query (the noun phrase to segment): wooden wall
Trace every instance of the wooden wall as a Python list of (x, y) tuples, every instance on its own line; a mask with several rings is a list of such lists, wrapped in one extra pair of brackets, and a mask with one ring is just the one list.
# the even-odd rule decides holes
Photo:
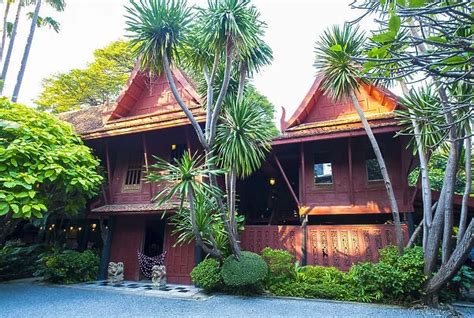
[[(128, 165), (130, 152), (144, 152), (144, 138), (148, 154), (148, 164), (151, 165), (156, 161), (152, 156), (157, 156), (166, 160), (170, 160), (172, 144), (181, 144), (190, 146), (192, 153), (198, 149), (198, 142), (193, 130), (187, 126), (168, 129), (164, 129), (157, 132), (116, 137), (109, 140), (109, 153), (111, 169), (112, 183), (110, 192), (111, 196), (110, 204), (128, 204), (149, 203), (153, 196), (166, 185), (153, 184), (142, 182), (140, 190), (124, 191), (123, 187)], [(142, 177), (146, 174), (142, 172)]]
[[(366, 167), (366, 160), (373, 152), (366, 136), (347, 139), (338, 139), (313, 142), (304, 144), (304, 176), (300, 175), (300, 191), (299, 195), (302, 206), (300, 213), (309, 213), (315, 215), (322, 214), (387, 213), (391, 212), (390, 206), (383, 181), (368, 181)], [(411, 212), (413, 208), (409, 203), (408, 193), (407, 164), (408, 158), (399, 138), (392, 138), (392, 134), (386, 134), (376, 136), (383, 153), (389, 172), (398, 203), (400, 212)], [(314, 165), (316, 156), (325, 158), (332, 163), (333, 184), (315, 184), (314, 177)], [(349, 142), (351, 150), (352, 173), (349, 164)]]

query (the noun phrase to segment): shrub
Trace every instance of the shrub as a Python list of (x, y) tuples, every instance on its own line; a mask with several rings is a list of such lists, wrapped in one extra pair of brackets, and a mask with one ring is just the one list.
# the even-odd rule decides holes
[(440, 294), (440, 298), (444, 301), (451, 302), (464, 297), (465, 295), (469, 293), (471, 287), (474, 281), (474, 272), (469, 266), (463, 265), (456, 274), (447, 285), (446, 287), (441, 290)]
[(221, 272), (224, 283), (228, 288), (229, 291), (242, 291), (246, 290), (251, 291), (258, 291), (267, 275), (268, 267), (262, 257), (252, 252), (242, 251), (240, 259), (236, 260), (234, 256), (230, 256), (224, 261)]
[(39, 255), (46, 251), (46, 246), (41, 244), (28, 245), (18, 240), (14, 241), (8, 241), (0, 251), (0, 281), (20, 278), (31, 277), (36, 269), (35, 263), (38, 259)]
[(209, 292), (209, 291), (218, 290), (223, 285), (222, 278), (220, 272), (220, 266), (219, 262), (215, 259), (209, 258), (201, 262), (192, 270), (191, 275), (192, 281), (195, 285), (200, 287)]
[(34, 274), (37, 276), (43, 276), (45, 280), (55, 283), (59, 283), (70, 284), (74, 283), (94, 280), (97, 278), (99, 266), (99, 257), (91, 251), (78, 252), (67, 250), (62, 252), (57, 252), (51, 255), (41, 257), (39, 270)]
[(411, 299), (418, 299), (421, 295), (422, 286), (425, 281), (425, 277), (423, 273), (423, 267), (424, 265), (422, 247), (415, 247), (406, 249), (403, 256), (399, 256), (396, 247), (388, 247), (380, 250), (380, 261), (377, 263), (365, 263), (354, 265), (350, 271), (350, 278), (354, 286), (360, 290), (366, 295), (371, 295), (377, 299), (384, 299), (394, 301), (405, 301)]
[(278, 282), (284, 282), (290, 280), (295, 277), (296, 273), (293, 264), (293, 256), (288, 252), (284, 250), (272, 249), (268, 247), (262, 250), (261, 255), (268, 267), (267, 285), (274, 284)]
[(305, 266), (300, 270), (299, 275), (303, 276), (306, 280), (314, 284), (329, 283), (344, 283), (347, 278), (347, 273), (344, 272), (334, 267), (312, 266)]

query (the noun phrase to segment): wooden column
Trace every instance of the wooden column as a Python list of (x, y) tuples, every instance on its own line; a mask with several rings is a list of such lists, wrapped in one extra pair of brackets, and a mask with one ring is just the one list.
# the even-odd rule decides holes
[[(306, 203), (306, 196), (305, 192), (306, 188), (305, 165), (305, 160), (304, 143), (300, 143), (300, 177), (301, 175), (300, 200), (301, 206), (304, 206)], [(302, 248), (301, 246), (302, 254), (302, 264), (303, 266), (307, 264), (307, 247), (306, 249), (307, 241), (307, 229), (308, 215), (306, 214), (301, 218), (302, 224)]]
[(116, 216), (111, 216), (108, 220), (108, 231), (107, 238), (102, 250), (100, 262), (99, 275), (98, 280), (105, 280), (107, 277), (108, 263), (109, 263), (112, 240), (114, 233), (116, 220)]
[[(142, 133), (142, 140), (144, 156), (145, 167), (147, 174), (149, 170), (149, 168), (148, 151), (147, 144), (147, 140), (145, 132), (143, 135)], [(153, 185), (152, 183), (148, 183), (149, 186), (150, 202), (153, 198)]]
[(301, 179), (300, 196), (300, 202), (303, 207), (306, 203), (306, 196), (305, 191), (306, 187), (305, 172), (305, 163), (304, 144), (300, 142), (300, 175)]
[(349, 136), (347, 145), (348, 157), (349, 177), (349, 197), (351, 205), (354, 206), (354, 197), (353, 180), (353, 176), (352, 157), (352, 140)]
[(290, 192), (292, 195), (299, 209), (300, 205), (300, 203), (297, 196), (296, 195), (286, 174), (284, 171), (282, 166), (279, 160), (275, 154), (273, 154), (273, 156), (278, 167)]
[(106, 162), (107, 175), (108, 183), (108, 196), (110, 201), (112, 201), (112, 179), (113, 179), (110, 161), (109, 150), (108, 142), (109, 141), (105, 140)]
[(144, 134), (142, 134), (142, 143), (143, 147), (144, 157), (145, 168), (148, 173), (149, 168), (148, 159), (148, 153), (146, 139), (146, 135)]

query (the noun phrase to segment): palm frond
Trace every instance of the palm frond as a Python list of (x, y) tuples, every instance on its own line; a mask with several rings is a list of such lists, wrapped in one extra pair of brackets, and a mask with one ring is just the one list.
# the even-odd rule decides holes
[(360, 75), (361, 67), (353, 58), (361, 55), (365, 37), (363, 33), (361, 33), (357, 27), (354, 28), (346, 24), (341, 28), (337, 25), (329, 29), (325, 30), (315, 47), (316, 58), (314, 64), (317, 69), (318, 75), (323, 77), (322, 87), (326, 94), (335, 100), (339, 100), (348, 96), (353, 91), (358, 90), (361, 81), (365, 81)]

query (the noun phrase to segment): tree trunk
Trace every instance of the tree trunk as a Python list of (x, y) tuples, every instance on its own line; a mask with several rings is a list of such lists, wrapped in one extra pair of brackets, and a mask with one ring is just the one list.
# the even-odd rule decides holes
[(213, 148), (216, 131), (217, 122), (220, 116), (222, 104), (226, 95), (230, 80), (231, 76), (232, 66), (233, 45), (232, 40), (228, 36), (226, 44), (226, 60), (223, 81), (220, 92), (216, 101), (216, 103), (212, 112), (211, 118), (211, 122), (209, 126), (209, 131), (208, 142), (211, 148)]
[(4, 16), (3, 22), (3, 26), (2, 37), (0, 45), (0, 62), (1, 62), (3, 58), (3, 54), (6, 41), (7, 31), (7, 22), (8, 14), (10, 9), (11, 3), (9, 0), (6, 1)]
[(215, 241), (211, 232), (210, 235), (213, 245), (212, 249), (207, 246), (203, 240), (200, 232), (197, 226), (196, 221), (195, 199), (194, 197), (193, 190), (191, 186), (189, 186), (188, 193), (188, 199), (190, 207), (190, 217), (193, 231), (196, 241), (197, 245), (204, 249), (202, 250), (212, 256), (219, 258), (222, 256), (220, 252), (215, 244)]
[[(432, 219), (432, 195), (430, 183), (429, 178), (428, 161), (422, 144), (421, 137), (421, 131), (417, 121), (411, 110), (409, 110), (410, 116), (411, 121), (414, 129), (415, 140), (420, 164), (421, 184), (422, 188), (423, 212), (423, 247), (426, 246), (429, 235), (429, 231), (431, 227)], [(400, 81), (403, 92), (405, 96), (409, 95), (408, 89), (404, 81)]]
[(241, 63), (240, 70), (238, 87), (237, 96), (237, 102), (241, 102), (244, 94), (245, 82), (247, 70), (247, 65), (245, 61), (242, 61)]
[(425, 288), (426, 295), (431, 295), (435, 293), (454, 276), (459, 269), (468, 257), (470, 251), (474, 245), (474, 220), (471, 221), (462, 238), (460, 242), (455, 249), (452, 254), (448, 261), (440, 267), (439, 271), (430, 279), (428, 281)]
[(38, 19), (39, 13), (41, 6), (42, 0), (37, 0), (33, 18), (31, 22), (30, 31), (25, 48), (21, 62), (21, 64), (16, 83), (13, 93), (12, 98), (12, 102), (17, 102), (18, 97), (26, 67), (26, 66), (31, 48), (32, 43)]
[(183, 101), (177, 89), (171, 69), (169, 60), (167, 55), (163, 53), (163, 65), (165, 74), (171, 90), (178, 104), (181, 108), (187, 117), (190, 121), (194, 129), (201, 144), (205, 150), (209, 150), (210, 146), (207, 142), (205, 138), (201, 128), (195, 119), (192, 113)]
[(466, 226), (468, 213), (468, 202), (471, 191), (472, 177), (472, 173), (471, 160), (472, 150), (471, 137), (468, 137), (465, 142), (466, 143), (465, 154), (465, 169), (466, 179), (464, 192), (462, 200), (459, 227), (457, 239), (457, 243), (459, 244), (464, 234)]
[(0, 95), (3, 94), (3, 90), (5, 86), (5, 82), (12, 54), (18, 26), (19, 22), (22, 5), (22, 1), (18, 0), (18, 4), (15, 19), (13, 26), (11, 35), (7, 52), (3, 66), (2, 71), (0, 78), (3, 82), (0, 86)]
[(451, 251), (451, 244), (453, 229), (453, 208), (454, 190), (458, 166), (459, 146), (461, 143), (456, 140), (457, 136), (454, 118), (448, 105), (449, 101), (443, 84), (436, 82), (438, 88), (438, 92), (441, 99), (441, 104), (445, 115), (446, 123), (450, 126), (449, 131), (450, 154), (448, 160), (443, 187), (446, 185), (445, 197), (444, 226), (442, 248), (442, 263), (445, 264), (450, 257)]
[(384, 182), (389, 199), (396, 231), (396, 237), (399, 254), (401, 255), (403, 254), (404, 244), (399, 212), (398, 207), (389, 174), (379, 146), (362, 109), (356, 96), (352, 91), (350, 95), (355, 108), (362, 122), (364, 128), (366, 132), (371, 144), (379, 165), (384, 181)]

